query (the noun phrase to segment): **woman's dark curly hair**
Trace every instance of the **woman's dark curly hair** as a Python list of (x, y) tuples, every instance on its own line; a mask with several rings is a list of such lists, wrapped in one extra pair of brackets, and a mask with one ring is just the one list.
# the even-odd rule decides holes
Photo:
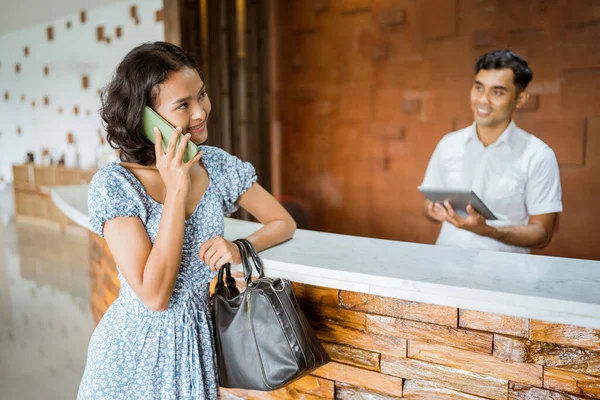
[(105, 125), (108, 143), (114, 148), (119, 150), (121, 161), (140, 164), (146, 166), (155, 164), (156, 160), (154, 146), (152, 142), (143, 135), (140, 128), (142, 109), (147, 105), (151, 107), (155, 106), (159, 91), (159, 85), (167, 79), (170, 73), (187, 68), (195, 69), (203, 80), (203, 75), (197, 66), (195, 60), (180, 47), (166, 42), (143, 43), (130, 51), (120, 63), (111, 82), (104, 89), (101, 95), (102, 106), (100, 113)]

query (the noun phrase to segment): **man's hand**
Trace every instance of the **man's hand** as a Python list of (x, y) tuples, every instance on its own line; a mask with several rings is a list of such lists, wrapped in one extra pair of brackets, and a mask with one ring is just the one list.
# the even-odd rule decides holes
[(454, 210), (448, 201), (442, 203), (436, 203), (433, 206), (433, 218), (443, 218), (442, 221), (446, 221), (452, 224), (458, 228), (466, 230), (482, 236), (489, 236), (491, 226), (487, 225), (485, 218), (480, 214), (476, 212), (470, 204), (467, 207), (468, 216), (464, 218), (458, 215)]

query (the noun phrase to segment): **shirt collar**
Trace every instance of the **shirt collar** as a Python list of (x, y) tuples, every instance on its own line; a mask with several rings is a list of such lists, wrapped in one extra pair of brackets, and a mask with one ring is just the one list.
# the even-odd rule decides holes
[[(492, 145), (494, 145), (502, 143), (506, 143), (510, 148), (514, 148), (516, 136), (514, 132), (516, 127), (516, 125), (512, 119), (510, 123), (507, 127), (499, 137)], [(476, 123), (474, 122), (467, 130), (465, 142), (466, 143), (472, 140), (479, 140), (476, 129)]]

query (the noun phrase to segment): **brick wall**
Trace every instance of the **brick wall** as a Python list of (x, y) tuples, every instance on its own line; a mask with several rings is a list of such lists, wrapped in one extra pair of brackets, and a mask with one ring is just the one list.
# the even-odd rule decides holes
[(443, 135), (472, 123), (468, 98), (477, 55), (493, 49), (508, 47), (520, 54), (528, 61), (534, 72), (529, 104), (514, 116), (517, 124), (547, 142), (555, 150), (561, 169), (564, 209), (554, 241), (541, 254), (600, 259), (600, 250), (593, 231), (600, 223), (596, 205), (600, 200), (600, 94), (600, 5), (597, 1), (535, 0), (527, 2), (511, 0), (278, 0), (278, 112), (282, 128), (282, 193), (301, 199), (310, 213), (311, 229), (416, 242), (433, 243), (440, 227), (426, 221), (421, 214), (423, 196), (417, 191), (433, 148)]
[[(268, 393), (239, 390), (223, 390), (222, 397), (227, 400), (244, 399), (397, 399), (474, 400), (478, 399), (515, 400), (559, 400), (600, 399), (600, 330), (592, 329), (388, 298), (294, 283), (294, 291), (305, 313), (333, 361), (309, 375), (282, 389)], [(90, 272), (92, 283), (92, 310), (97, 323), (118, 295), (119, 285), (114, 261), (103, 239), (90, 232)], [(238, 286), (243, 287), (243, 279), (237, 274)]]

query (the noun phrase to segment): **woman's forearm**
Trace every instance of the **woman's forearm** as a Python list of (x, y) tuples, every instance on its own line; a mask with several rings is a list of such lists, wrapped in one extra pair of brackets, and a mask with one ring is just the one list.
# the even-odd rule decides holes
[(287, 219), (274, 220), (267, 223), (261, 228), (247, 237), (247, 238), (254, 246), (258, 252), (269, 248), (292, 238), (296, 228), (296, 223), (291, 217)]
[(142, 288), (148, 303), (149, 308), (159, 311), (167, 308), (173, 291), (180, 267), (185, 227), (185, 201), (179, 197), (167, 195), (164, 205), (157, 236), (145, 266), (142, 279)]

